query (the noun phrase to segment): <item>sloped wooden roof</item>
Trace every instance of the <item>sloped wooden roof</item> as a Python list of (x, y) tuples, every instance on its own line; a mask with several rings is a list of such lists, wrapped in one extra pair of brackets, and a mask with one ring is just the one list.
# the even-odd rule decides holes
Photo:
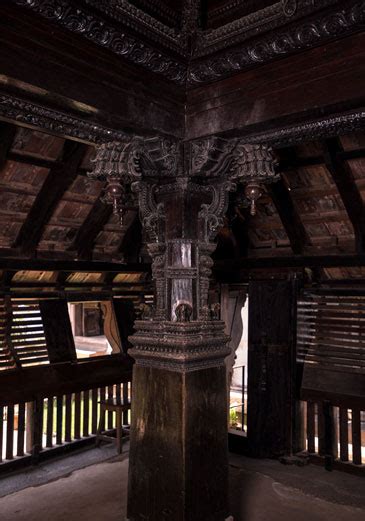
[[(333, 139), (303, 144), (299, 146), (285, 148), (276, 151), (279, 164), (278, 169), (281, 173), (281, 179), (277, 184), (267, 186), (264, 194), (258, 203), (257, 214), (249, 217), (248, 208), (231, 213), (220, 236), (228, 248), (229, 241), (236, 256), (242, 256), (242, 250), (238, 252), (237, 245), (245, 239), (247, 256), (256, 258), (301, 255), (321, 256), (347, 254), (363, 254), (365, 225), (364, 217), (365, 183), (365, 133), (354, 134)], [(363, 268), (328, 268), (324, 271), (328, 278), (362, 278), (365, 274)], [(218, 258), (224, 258), (224, 252), (220, 248)]]
[[(104, 261), (109, 262), (138, 262), (145, 254), (137, 208), (126, 208), (122, 227), (109, 207), (100, 201), (104, 183), (86, 176), (91, 169), (94, 147), (7, 123), (1, 123), (0, 192), (0, 258)], [(365, 254), (365, 132), (312, 142), (276, 150), (281, 180), (273, 185), (268, 185), (258, 204), (257, 216), (250, 216), (248, 209), (239, 204), (240, 195), (233, 194), (225, 225), (219, 235), (216, 259), (253, 258), (273, 258), (306, 255)], [(364, 278), (363, 268), (326, 268), (323, 272), (327, 278)]]
[[(4, 154), (0, 176), (0, 245), (3, 255), (12, 255), (32, 257), (49, 257), (57, 259), (89, 259), (111, 261), (122, 261), (128, 254), (128, 245), (123, 240), (132, 223), (140, 246), (140, 232), (135, 225), (137, 210), (127, 210), (122, 228), (112, 214), (111, 207), (100, 202), (104, 183), (87, 177), (87, 172), (93, 168), (90, 161), (94, 153), (94, 147), (76, 143), (41, 132), (19, 127), (14, 130), (13, 126), (5, 123), (1, 126), (4, 142), (4, 133), (13, 134), (13, 138)], [(138, 247), (131, 236), (130, 241), (135, 261), (138, 257)], [(68, 156), (64, 155), (68, 146)]]

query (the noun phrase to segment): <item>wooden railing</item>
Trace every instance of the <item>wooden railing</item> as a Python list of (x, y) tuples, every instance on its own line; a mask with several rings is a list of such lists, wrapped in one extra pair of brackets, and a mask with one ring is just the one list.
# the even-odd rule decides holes
[[(117, 355), (83, 362), (59, 364), (29, 368), (21, 371), (15, 370), (1, 374), (0, 383), (0, 472), (6, 472), (24, 466), (37, 463), (51, 456), (85, 445), (93, 444), (100, 417), (100, 401), (111, 398), (122, 404), (131, 402), (131, 364), (125, 357)], [(116, 428), (114, 413), (109, 413), (105, 419), (105, 430), (111, 431)], [(130, 422), (130, 410), (123, 413), (123, 425), (127, 426)]]
[(309, 456), (311, 461), (323, 464), (327, 470), (337, 469), (350, 471), (365, 474), (365, 403), (360, 404), (356, 401), (344, 403), (343, 397), (340, 404), (334, 400), (309, 399), (301, 401), (302, 421), (303, 449), (302, 454)]

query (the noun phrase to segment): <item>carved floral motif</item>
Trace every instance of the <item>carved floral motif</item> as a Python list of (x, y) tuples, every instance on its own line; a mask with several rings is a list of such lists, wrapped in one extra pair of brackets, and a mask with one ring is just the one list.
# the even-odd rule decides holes
[[(42, 16), (104, 47), (134, 63), (160, 74), (180, 85), (185, 85), (187, 77), (190, 84), (213, 81), (256, 64), (308, 48), (361, 29), (365, 19), (365, 0), (349, 0), (343, 9), (336, 8), (337, 0), (279, 0), (274, 4), (212, 30), (198, 29), (198, 1), (190, 0), (185, 3), (181, 30), (167, 26), (125, 0), (111, 2), (91, 0), (84, 0), (84, 4), (67, 0), (11, 0), (17, 4), (31, 9)], [(142, 41), (138, 34), (147, 35), (159, 46)], [(323, 14), (317, 14), (320, 10), (333, 5), (334, 7)], [(180, 58), (174, 59), (170, 54), (171, 49)], [(120, 29), (116, 29), (114, 21), (120, 24)], [(89, 10), (85, 2), (95, 9)], [(222, 50), (218, 56), (211, 55)], [(312, 13), (312, 18), (303, 17)], [(100, 16), (94, 13), (99, 9)]]

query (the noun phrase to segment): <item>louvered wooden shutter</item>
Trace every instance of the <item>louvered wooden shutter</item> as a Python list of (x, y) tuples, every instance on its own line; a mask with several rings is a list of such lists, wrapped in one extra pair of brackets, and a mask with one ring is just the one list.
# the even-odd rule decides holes
[(11, 348), (9, 344), (9, 340), (11, 323), (11, 311), (10, 313), (7, 311), (5, 298), (1, 298), (0, 301), (0, 370), (5, 370), (14, 368), (16, 366), (15, 359), (11, 351)]
[(20, 366), (26, 366), (44, 364), (49, 363), (49, 359), (41, 314), (40, 315), (39, 299), (19, 299), (13, 298), (8, 300), (8, 311), (11, 312), (11, 319), (10, 340), (12, 349), (15, 357), (18, 361)]
[(297, 357), (299, 362), (333, 371), (341, 371), (354, 373), (365, 374), (365, 296), (340, 296), (307, 294), (298, 303)]

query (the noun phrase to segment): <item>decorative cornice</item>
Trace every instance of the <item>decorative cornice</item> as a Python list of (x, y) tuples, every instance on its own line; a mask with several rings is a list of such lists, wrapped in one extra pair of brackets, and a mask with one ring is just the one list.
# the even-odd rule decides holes
[(109, 49), (116, 54), (125, 58), (134, 64), (139, 65), (153, 72), (162, 74), (168, 79), (178, 84), (185, 84), (186, 74), (186, 64), (173, 59), (166, 53), (154, 48), (140, 39), (122, 30), (117, 29), (92, 13), (78, 7), (66, 0), (13, 0), (17, 5), (29, 8), (47, 19), (73, 32), (81, 35), (96, 44)]
[(187, 40), (184, 34), (176, 28), (169, 27), (152, 16), (132, 4), (127, 0), (82, 0), (87, 4), (104, 13), (112, 20), (116, 21), (122, 24), (126, 27), (131, 28), (137, 32), (143, 29), (151, 39), (170, 48), (180, 55), (185, 56), (187, 48)]
[[(4, 94), (0, 94), (0, 117), (29, 126), (67, 137), (79, 139), (86, 142), (99, 144), (111, 141), (122, 141), (126, 138), (127, 134), (60, 111), (45, 108), (37, 104)], [(276, 148), (289, 146), (306, 141), (334, 136), (340, 134), (347, 134), (365, 128), (365, 109), (361, 108), (357, 110), (315, 119), (306, 122), (293, 125), (279, 127), (268, 131), (241, 135), (246, 143), (266, 144)], [(192, 155), (195, 165), (191, 172), (193, 176), (199, 167), (203, 170), (203, 166), (206, 162), (211, 161), (213, 157), (211, 147), (213, 143), (228, 143), (227, 139), (216, 137), (202, 138), (189, 143), (193, 150)], [(152, 144), (152, 141), (144, 140)]]
[[(262, 63), (294, 53), (359, 30), (363, 28), (365, 20), (365, 0), (351, 2), (344, 8), (329, 12), (321, 16), (317, 16), (291, 24), (287, 29), (264, 35), (249, 41), (239, 46), (223, 52), (213, 58), (209, 58), (191, 63), (187, 81), (192, 84), (215, 81), (231, 74), (239, 72), (254, 65)], [(234, 38), (231, 43), (234, 44)]]
[(101, 143), (111, 141), (119, 141), (124, 139), (126, 134), (120, 131), (104, 127), (100, 125), (56, 110), (48, 109), (36, 104), (3, 94), (0, 97), (0, 117), (4, 118), (47, 131), (64, 136), (76, 138), (87, 142), (96, 143)]
[[(166, 78), (179, 85), (185, 85), (187, 76), (190, 85), (214, 81), (253, 66), (306, 49), (359, 30), (363, 27), (365, 16), (365, 0), (348, 0), (346, 7), (337, 9), (340, 0), (280, 0), (273, 5), (250, 14), (216, 29), (204, 31), (195, 26), (196, 0), (191, 0), (184, 8), (184, 21), (181, 28), (171, 28), (125, 0), (116, 0), (112, 2), (92, 0), (80, 0), (73, 2), (69, 0), (11, 0), (16, 4), (27, 8), (73, 32), (79, 34), (131, 62)], [(193, 49), (189, 49), (189, 41), (193, 42)], [(221, 53), (216, 56), (211, 56), (217, 52)], [(308, 20), (308, 14), (314, 15)]]
[(269, 145), (274, 148), (282, 148), (303, 142), (316, 140), (339, 135), (348, 134), (361, 129), (365, 129), (365, 109), (360, 109), (356, 111), (320, 118), (307, 122), (278, 128), (264, 132), (248, 134), (243, 138), (246, 143), (265, 144)]

